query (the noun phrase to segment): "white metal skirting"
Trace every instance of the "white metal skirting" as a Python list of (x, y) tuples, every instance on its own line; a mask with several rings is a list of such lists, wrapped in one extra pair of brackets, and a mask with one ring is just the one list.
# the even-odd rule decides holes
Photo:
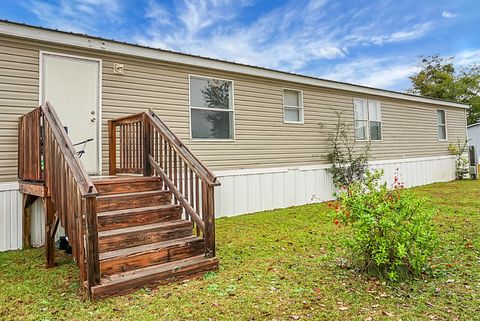
[[(239, 170), (234, 171), (216, 172), (222, 185), (215, 190), (216, 217), (231, 216), (242, 214), (325, 201), (333, 199), (334, 187), (330, 176), (327, 172), (328, 165), (267, 169)], [(400, 179), (408, 187), (418, 186), (438, 182), (450, 181), (455, 179), (455, 164), (453, 155), (437, 157), (404, 159), (400, 160), (376, 161), (370, 163), (371, 167), (385, 170), (384, 176), (387, 183), (393, 182), (393, 178), (398, 169)]]
[(18, 249), (22, 247), (22, 230), (21, 201), (20, 194), (18, 191), (18, 183), (0, 184), (0, 251)]
[[(0, 251), (21, 249), (23, 245), (23, 241), (22, 200), (18, 184), (14, 183), (0, 184)], [(39, 198), (32, 205), (31, 218), (30, 222), (31, 244), (35, 247), (43, 245), (45, 237), (45, 225), (42, 202)], [(64, 234), (63, 228), (59, 227), (56, 236), (58, 240), (59, 236)]]
[[(326, 171), (327, 165), (297, 167), (256, 169), (216, 172), (222, 185), (215, 189), (215, 199), (216, 217), (231, 216), (324, 201), (332, 199), (335, 190), (330, 176)], [(371, 162), (371, 167), (384, 169), (386, 182), (392, 182), (397, 169), (401, 180), (409, 187), (418, 186), (438, 182), (450, 181), (455, 179), (455, 162), (452, 156), (435, 157)], [(18, 183), (0, 184), (0, 251), (18, 249), (22, 248), (22, 223), (21, 196), (18, 190)], [(41, 201), (37, 200), (33, 205), (31, 221), (31, 235), (32, 245), (39, 246), (44, 243), (44, 215)], [(64, 231), (60, 230), (57, 235), (62, 235)]]

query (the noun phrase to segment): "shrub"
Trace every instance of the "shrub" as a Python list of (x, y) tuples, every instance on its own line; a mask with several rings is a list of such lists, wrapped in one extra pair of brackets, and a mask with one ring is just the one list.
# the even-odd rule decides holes
[(466, 156), (468, 141), (468, 139), (461, 143), (458, 139), (456, 144), (451, 143), (448, 147), (450, 154), (455, 156), (456, 177), (457, 181), (463, 179), (465, 175), (469, 172), (468, 167), (469, 166), (468, 159)]
[(380, 183), (383, 171), (367, 172), (363, 182), (356, 182), (339, 192), (337, 199), (333, 204), (335, 208), (335, 224), (351, 225), (352, 233), (347, 236), (347, 244), (351, 249), (358, 265), (363, 271), (381, 276), (391, 281), (396, 281), (409, 275), (419, 276), (428, 264), (428, 260), (437, 243), (437, 236), (431, 224), (431, 220), (434, 210), (426, 204), (426, 200), (418, 197), (411, 191), (404, 188), (397, 175), (391, 189), (387, 188), (387, 183)]
[(368, 170), (368, 165), (370, 145), (367, 141), (363, 147), (356, 146), (356, 142), (353, 129), (352, 129), (350, 124), (342, 121), (341, 114), (337, 112), (337, 122), (332, 130), (328, 131), (328, 139), (331, 151), (323, 157), (333, 166), (327, 170), (332, 176), (333, 182), (337, 187), (346, 186), (356, 181), (360, 181), (364, 178), (365, 174)]

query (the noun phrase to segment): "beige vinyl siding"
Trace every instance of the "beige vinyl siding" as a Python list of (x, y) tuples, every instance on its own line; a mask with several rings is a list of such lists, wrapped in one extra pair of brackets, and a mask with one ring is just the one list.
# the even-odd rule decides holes
[(18, 134), (18, 117), (23, 114), (31, 110), (34, 106), (38, 104), (38, 52), (29, 48), (22, 48), (13, 43), (0, 39), (0, 48), (0, 182), (17, 180)]
[[(374, 159), (392, 159), (448, 155), (448, 142), (439, 142), (437, 132), (436, 109), (441, 108), (447, 111), (447, 127), (449, 143), (466, 137), (465, 109), (457, 108), (445, 108), (432, 104), (420, 103), (371, 95), (365, 95), (251, 76), (119, 55), (91, 50), (78, 49), (5, 37), (0, 38), (0, 181), (11, 181), (16, 179), (17, 167), (17, 118), (38, 105), (39, 50), (103, 59), (102, 66), (103, 169), (107, 172), (108, 160), (108, 146), (107, 121), (113, 118), (141, 112), (151, 107), (161, 117), (207, 166), (213, 170), (310, 165), (326, 162), (319, 156), (328, 152), (326, 133), (320, 129), (320, 122), (330, 128), (335, 122), (335, 111), (341, 111), (345, 120), (353, 122), (353, 97), (379, 100), (382, 104), (382, 131), (383, 141), (372, 143)], [(189, 141), (189, 74), (222, 78), (234, 81), (235, 120), (235, 141)], [(302, 90), (304, 99), (304, 124), (284, 124), (283, 119), (283, 88)], [(124, 64), (125, 74), (113, 74), (113, 63)]]

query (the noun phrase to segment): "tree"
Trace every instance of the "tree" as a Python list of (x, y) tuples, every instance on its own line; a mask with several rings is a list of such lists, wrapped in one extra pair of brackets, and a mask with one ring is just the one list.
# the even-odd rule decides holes
[(480, 120), (480, 65), (470, 65), (465, 67), (458, 71), (454, 65), (454, 57), (443, 57), (435, 55), (433, 56), (422, 56), (419, 66), (421, 70), (409, 77), (412, 87), (408, 91), (409, 93), (464, 103), (470, 105), (468, 113), (468, 123), (470, 124)]
[[(228, 110), (230, 102), (230, 84), (226, 82), (213, 81), (208, 83), (207, 87), (201, 91), (202, 94), (209, 108), (222, 109)], [(206, 119), (212, 124), (211, 132), (213, 137), (220, 138), (230, 138), (227, 136), (230, 132), (230, 120), (229, 122), (230, 113), (224, 112), (213, 111), (208, 114)]]

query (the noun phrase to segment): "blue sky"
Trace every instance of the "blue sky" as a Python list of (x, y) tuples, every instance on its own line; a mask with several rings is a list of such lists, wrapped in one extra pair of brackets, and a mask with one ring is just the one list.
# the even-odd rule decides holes
[(353, 0), (349, 1), (329, 0), (256, 1), (252, 0), (183, 0), (171, 1), (149, 0), (2, 0), (0, 6), (0, 18), (24, 23), (77, 32), (156, 47), (330, 79), (401, 91), (409, 87), (408, 76), (415, 72), (419, 56), (437, 54), (456, 57), (458, 67), (480, 62), (480, 0), (380, 0)]

